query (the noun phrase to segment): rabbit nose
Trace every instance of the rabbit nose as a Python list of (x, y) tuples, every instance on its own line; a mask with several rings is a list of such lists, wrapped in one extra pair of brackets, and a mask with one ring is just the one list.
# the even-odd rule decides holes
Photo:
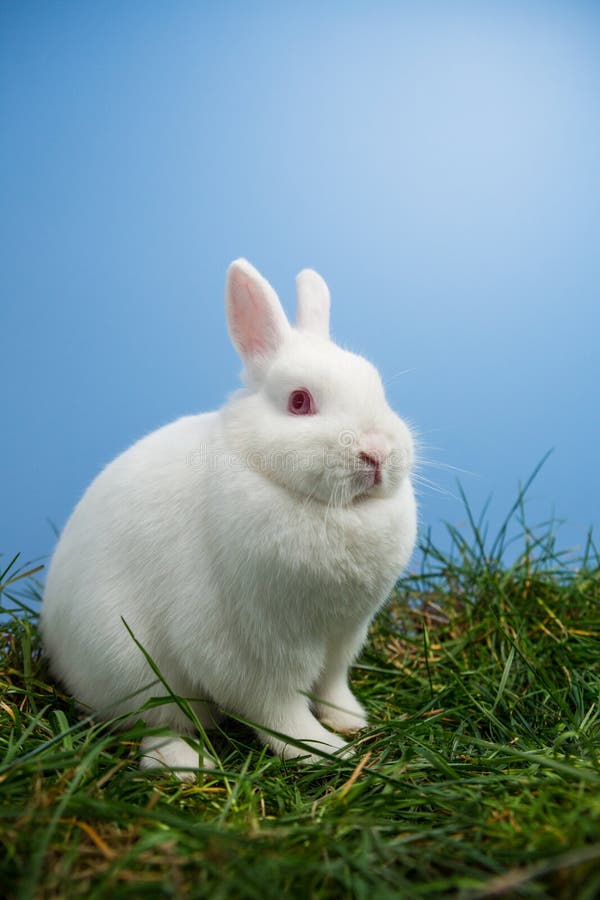
[(373, 468), (374, 472), (374, 483), (377, 484), (381, 483), (382, 477), (382, 467), (390, 454), (389, 447), (385, 439), (377, 433), (372, 432), (365, 434), (360, 442), (359, 451), (359, 458)]
[(390, 447), (385, 437), (376, 432), (369, 432), (364, 434), (359, 442), (359, 455), (367, 461), (372, 460), (381, 465), (386, 461), (390, 454)]
[(365, 452), (359, 452), (359, 458), (370, 466), (372, 466), (374, 470), (374, 483), (378, 485), (381, 481), (381, 465), (379, 459), (375, 456)]

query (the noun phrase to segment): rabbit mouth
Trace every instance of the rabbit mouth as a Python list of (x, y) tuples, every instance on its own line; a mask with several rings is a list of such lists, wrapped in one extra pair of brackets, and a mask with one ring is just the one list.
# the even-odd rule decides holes
[(361, 472), (358, 480), (359, 496), (372, 495), (376, 490), (378, 494), (379, 492), (377, 489), (383, 486), (383, 476), (380, 470), (369, 469)]
[(341, 493), (346, 495), (347, 499), (345, 505), (350, 505), (364, 501), (376, 496), (383, 496), (386, 492), (387, 483), (384, 479), (384, 475), (381, 469), (372, 467), (365, 468), (361, 466), (346, 474), (344, 481), (344, 489)]

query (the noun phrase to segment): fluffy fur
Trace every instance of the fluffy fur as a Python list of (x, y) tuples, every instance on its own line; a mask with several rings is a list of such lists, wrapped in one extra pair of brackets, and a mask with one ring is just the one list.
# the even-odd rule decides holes
[[(410, 479), (414, 447), (409, 429), (388, 406), (379, 376), (371, 364), (328, 340), (329, 291), (320, 276), (308, 270), (298, 276), (298, 328), (290, 327), (273, 288), (245, 260), (237, 260), (227, 272), (226, 303), (229, 333), (245, 365), (245, 386), (219, 411), (182, 418), (140, 440), (105, 468), (86, 491), (63, 531), (49, 570), (42, 612), (43, 639), (55, 674), (82, 704), (104, 717), (130, 713), (150, 697), (164, 694), (144, 657), (123, 624), (122, 618), (154, 660), (174, 693), (191, 699), (199, 720), (208, 728), (222, 712), (231, 712), (329, 754), (346, 746), (337, 732), (354, 732), (366, 724), (365, 712), (348, 687), (348, 669), (363, 644), (370, 621), (385, 600), (413, 550), (416, 528), (415, 504)], [(193, 733), (193, 725), (173, 702), (143, 712), (147, 726), (168, 726), (168, 736), (144, 738), (141, 766), (166, 766), (178, 772), (198, 764), (197, 754), (183, 738)], [(316, 409), (315, 415), (291, 415), (286, 408), (291, 390), (310, 390)], [(309, 752), (257, 728), (260, 738), (285, 758)], [(382, 478), (377, 484), (374, 459)]]

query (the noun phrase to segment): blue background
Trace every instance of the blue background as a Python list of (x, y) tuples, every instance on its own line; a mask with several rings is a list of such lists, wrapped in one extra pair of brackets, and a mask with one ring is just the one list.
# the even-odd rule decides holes
[(270, 279), (292, 314), (294, 275), (306, 265), (319, 269), (332, 287), (334, 337), (377, 362), (394, 407), (418, 427), (425, 446), (423, 472), (442, 492), (421, 488), (422, 521), (442, 536), (441, 521), (465, 522), (449, 465), (466, 470), (460, 477), (477, 510), (493, 491), (492, 521), (512, 503), (517, 487), (549, 448), (555, 448), (529, 495), (532, 522), (555, 513), (567, 520), (560, 542), (579, 545), (598, 516), (598, 355), (600, 259), (600, 3), (202, 2), (34, 3), (21, 0), (0, 5), (1, 501), (0, 550), (33, 558), (50, 553), (55, 539), (49, 520), (62, 527), (73, 505), (100, 467), (139, 436), (184, 413), (215, 408), (236, 385), (240, 366), (226, 335), (222, 303), (225, 268), (234, 257), (245, 255)]

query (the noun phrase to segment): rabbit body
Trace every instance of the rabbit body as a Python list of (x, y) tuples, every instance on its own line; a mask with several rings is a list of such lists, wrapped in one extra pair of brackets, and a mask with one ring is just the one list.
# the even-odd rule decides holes
[[(247, 388), (237, 392), (220, 411), (185, 417), (143, 438), (109, 464), (88, 488), (64, 529), (50, 565), (42, 610), (42, 634), (53, 671), (81, 703), (103, 718), (132, 713), (148, 698), (166, 694), (122, 620), (153, 659), (173, 693), (190, 699), (201, 724), (209, 728), (222, 711), (236, 713), (255, 724), (262, 739), (284, 757), (308, 753), (283, 736), (328, 753), (344, 748), (344, 740), (324, 727), (322, 722), (343, 733), (366, 725), (364, 711), (347, 686), (347, 672), (365, 639), (368, 626), (407, 563), (415, 542), (416, 510), (410, 479), (412, 444), (409, 428), (387, 407), (377, 373), (370, 364), (332, 344), (322, 332), (329, 295), (313, 272), (304, 288), (304, 329), (286, 328), (270, 286), (243, 260), (230, 268), (227, 297), (230, 333), (246, 365)], [(174, 702), (143, 711), (147, 726), (168, 726), (171, 737), (144, 739), (142, 766), (166, 765), (177, 771), (198, 765), (198, 755), (181, 736), (193, 734), (193, 725)], [(306, 403), (306, 394), (317, 409), (309, 414), (292, 414), (285, 403)], [(253, 305), (250, 319), (242, 308), (248, 297)]]

